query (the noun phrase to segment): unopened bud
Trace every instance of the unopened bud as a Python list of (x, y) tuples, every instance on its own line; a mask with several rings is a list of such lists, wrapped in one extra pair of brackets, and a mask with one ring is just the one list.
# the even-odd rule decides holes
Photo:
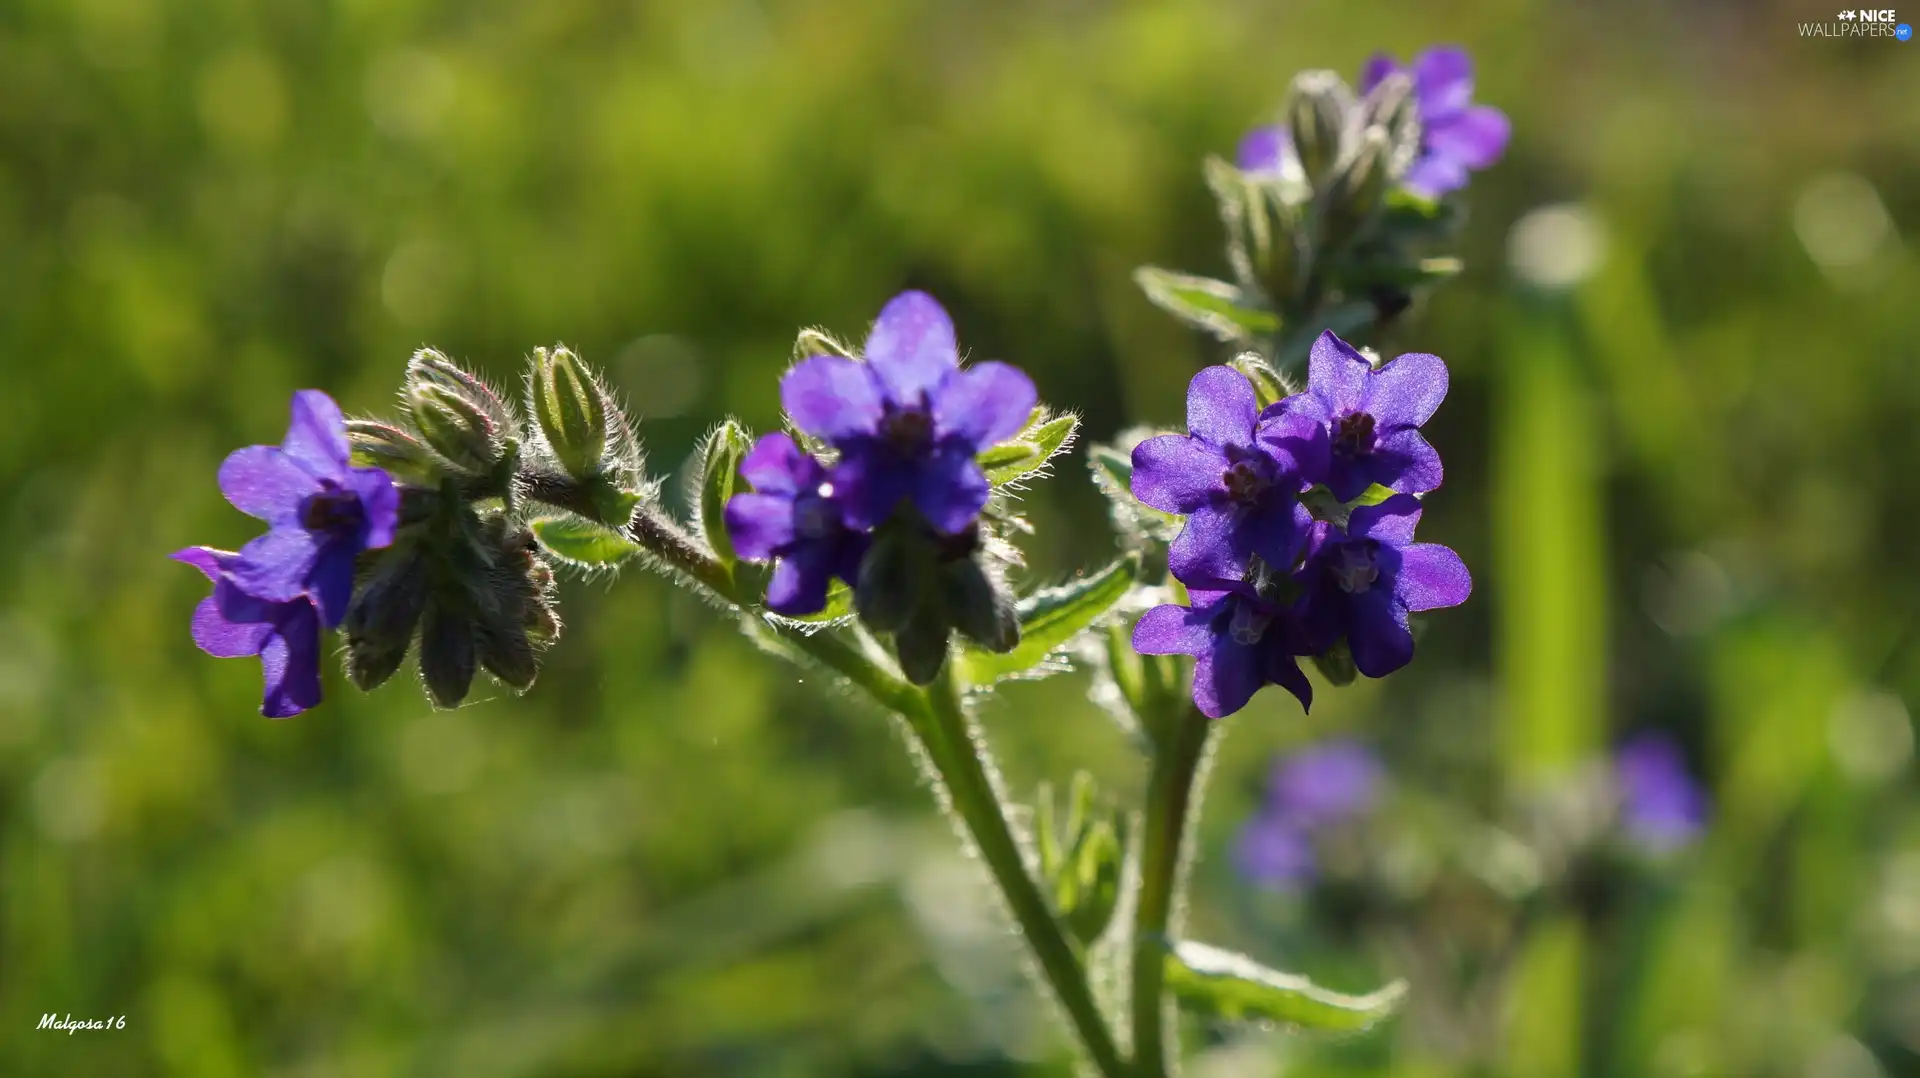
[(906, 679), (917, 686), (931, 684), (938, 675), (947, 657), (949, 633), (947, 621), (936, 604), (928, 604), (919, 610), (894, 637), (897, 660)]
[(465, 471), (480, 475), (490, 474), (498, 463), (504, 448), (498, 437), (498, 428), (485, 410), (459, 393), (433, 382), (415, 382), (408, 391), (407, 406), (422, 437), (431, 448), (448, 462)]
[(569, 349), (563, 347), (534, 350), (532, 374), (532, 403), (539, 424), (560, 465), (575, 479), (587, 479), (601, 474), (608, 440), (608, 402), (596, 379)]
[(1013, 600), (996, 587), (977, 560), (970, 558), (944, 567), (945, 600), (954, 625), (961, 633), (992, 652), (1005, 653), (1014, 649), (1020, 641), (1020, 624)]
[(1315, 190), (1320, 189), (1340, 159), (1352, 126), (1358, 119), (1355, 99), (1346, 84), (1336, 73), (1326, 70), (1305, 71), (1295, 77), (1286, 108), (1287, 125), (1305, 177)]
[(511, 408), (489, 384), (459, 366), (435, 349), (423, 348), (414, 354), (408, 364), (408, 383), (413, 384), (434, 384), (453, 392), (486, 414), (496, 428), (511, 428), (514, 424), (514, 416)]
[(1355, 238), (1382, 205), (1384, 196), (1393, 178), (1391, 155), (1392, 146), (1385, 128), (1375, 125), (1364, 130), (1350, 157), (1336, 169), (1322, 203), (1325, 216), (1327, 245), (1337, 247)]
[(474, 629), (471, 620), (464, 614), (439, 601), (428, 605), (423, 616), (419, 662), (421, 673), (431, 700), (437, 707), (450, 709), (458, 706), (468, 693), (476, 668)]
[(429, 486), (435, 479), (431, 453), (418, 438), (397, 426), (372, 420), (351, 419), (346, 421), (346, 430), (353, 464), (365, 467), (379, 467), (398, 480)]
[(1388, 143), (1388, 150), (1385, 156), (1386, 170), (1390, 181), (1397, 181), (1417, 157), (1422, 131), (1414, 83), (1406, 73), (1393, 73), (1378, 83), (1368, 95), (1363, 106), (1367, 128), (1378, 128), (1384, 132)]
[(886, 633), (903, 631), (922, 605), (922, 565), (931, 562), (930, 554), (920, 548), (926, 545), (925, 539), (897, 526), (887, 526), (880, 530), (861, 562), (854, 592), (855, 608), (862, 621), (873, 631)]

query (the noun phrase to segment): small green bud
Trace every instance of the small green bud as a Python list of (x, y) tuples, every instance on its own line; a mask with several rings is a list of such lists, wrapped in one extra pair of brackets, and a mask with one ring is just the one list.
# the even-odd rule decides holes
[(1359, 236), (1381, 205), (1393, 177), (1391, 156), (1393, 148), (1386, 129), (1376, 125), (1368, 127), (1361, 135), (1354, 151), (1335, 171), (1322, 204), (1325, 221), (1325, 237), (1327, 246), (1337, 248)]
[(457, 395), (485, 414), (496, 428), (509, 429), (516, 424), (512, 410), (492, 387), (476, 376), (466, 371), (435, 349), (422, 348), (409, 361), (407, 376), (409, 385), (420, 384), (437, 385)]
[(1006, 653), (1018, 646), (1020, 638), (1019, 616), (1012, 598), (996, 587), (977, 560), (968, 558), (945, 566), (943, 573), (946, 605), (955, 626), (961, 633), (992, 652)]
[(1314, 664), (1333, 686), (1344, 686), (1352, 684), (1357, 679), (1358, 673), (1347, 641), (1343, 637), (1324, 653), (1314, 656)]
[[(854, 593), (856, 612), (869, 629), (884, 633), (903, 632), (923, 604), (923, 567), (932, 560), (924, 549), (925, 541), (909, 529), (896, 526), (882, 526), (861, 562)], [(941, 641), (944, 648), (944, 622)]]
[(933, 682), (947, 658), (949, 627), (942, 613), (934, 603), (920, 609), (894, 637), (896, 653), (902, 672), (910, 683), (923, 686)]
[(838, 356), (845, 358), (855, 358), (855, 352), (848, 346), (842, 343), (821, 329), (810, 327), (802, 330), (798, 335), (793, 350), (793, 357), (795, 361), (818, 355)]
[(1351, 127), (1358, 119), (1355, 100), (1351, 91), (1338, 74), (1328, 70), (1311, 70), (1299, 74), (1294, 79), (1285, 112), (1286, 120), (1294, 148), (1307, 181), (1316, 191), (1324, 184), (1341, 157)]
[(475, 475), (489, 475), (501, 461), (503, 450), (498, 427), (484, 409), (456, 391), (432, 382), (416, 382), (408, 390), (406, 405), (422, 437), (433, 450), (455, 467)]
[(568, 348), (558, 347), (552, 350), (536, 348), (533, 357), (531, 395), (536, 418), (558, 462), (574, 479), (585, 480), (601, 474), (608, 441), (608, 402), (598, 381)]
[(412, 434), (394, 425), (372, 420), (350, 419), (345, 422), (353, 464), (365, 467), (377, 467), (385, 470), (397, 480), (413, 482), (420, 485), (432, 485), (436, 480), (431, 454), (426, 446)]
[(1395, 73), (1382, 80), (1368, 95), (1364, 105), (1367, 128), (1377, 128), (1385, 134), (1388, 146), (1385, 157), (1386, 171), (1390, 181), (1398, 181), (1417, 156), (1422, 133), (1414, 84), (1405, 73)]
[(1229, 365), (1247, 377), (1254, 387), (1258, 406), (1263, 409), (1292, 395), (1285, 379), (1260, 354), (1253, 352), (1244, 352), (1230, 360)]
[(435, 706), (450, 709), (458, 706), (467, 694), (476, 671), (475, 636), (473, 624), (466, 614), (449, 608), (444, 602), (434, 602), (427, 606), (423, 616), (419, 663), (428, 694)]
[(725, 524), (725, 507), (737, 487), (740, 463), (752, 447), (746, 431), (734, 420), (728, 419), (714, 430), (702, 447), (701, 478), (698, 499), (698, 517), (707, 543), (722, 564), (730, 566), (737, 560)]

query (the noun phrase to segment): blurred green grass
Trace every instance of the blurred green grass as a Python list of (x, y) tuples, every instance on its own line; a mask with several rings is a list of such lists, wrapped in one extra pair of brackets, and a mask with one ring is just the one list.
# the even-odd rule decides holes
[[(509, 381), (529, 348), (562, 340), (611, 370), (665, 472), (721, 414), (773, 425), (776, 377), (802, 324), (856, 337), (887, 295), (913, 284), (945, 300), (972, 355), (1016, 361), (1094, 437), (1179, 416), (1184, 381), (1216, 352), (1145, 304), (1127, 277), (1136, 264), (1223, 269), (1198, 163), (1269, 113), (1295, 70), (1459, 40), (1479, 57), (1480, 95), (1514, 117), (1513, 149), (1473, 187), (1466, 272), (1393, 343), (1447, 357), (1455, 386), (1431, 433), (1449, 465), (1423, 531), (1463, 550), (1480, 588), (1391, 682), (1325, 694), (1311, 719), (1266, 696), (1232, 724), (1201, 833), (1194, 930), (1354, 989), (1399, 971), (1389, 953), (1283, 954), (1221, 857), (1273, 750), (1331, 729), (1362, 730), (1396, 756), (1488, 760), (1487, 781), (1457, 797), (1484, 807), (1544, 783), (1627, 727), (1666, 725), (1699, 749), (1719, 804), (1712, 834), (1625, 923), (1590, 934), (1570, 912), (1540, 922), (1490, 1032), (1463, 1047), (1414, 1015), (1364, 1043), (1214, 1043), (1194, 1073), (1436, 1075), (1866, 1075), (1920, 1073), (1920, 830), (1910, 773), (1920, 510), (1920, 266), (1920, 52), (1891, 42), (1800, 41), (1787, 3), (1364, 5), (826, 2), (750, 3), (13, 0), (0, 21), (0, 1003), (0, 1073), (30, 1075), (888, 1075), (1069, 1073), (1006, 939), (887, 724), (759, 656), (693, 602), (641, 574), (565, 588), (566, 637), (534, 691), (433, 715), (410, 684), (358, 697), (330, 670), (325, 708), (284, 724), (259, 719), (249, 664), (205, 661), (184, 631), (203, 582), (163, 556), (188, 543), (239, 544), (250, 532), (212, 483), (227, 450), (278, 436), (292, 389), (324, 386), (352, 411), (385, 408), (407, 353), (426, 342)], [(1090, 766), (1114, 789), (1137, 788), (1140, 767), (1073, 677), (1013, 689), (985, 717), (1016, 790)], [(1601, 222), (1605, 256), (1565, 302), (1527, 297), (1505, 266), (1508, 226), (1537, 205), (1573, 200)], [(1036, 582), (1104, 557), (1098, 497), (1072, 466), (1030, 498)], [(41, 1013), (128, 1017), (124, 1033), (36, 1032)]]

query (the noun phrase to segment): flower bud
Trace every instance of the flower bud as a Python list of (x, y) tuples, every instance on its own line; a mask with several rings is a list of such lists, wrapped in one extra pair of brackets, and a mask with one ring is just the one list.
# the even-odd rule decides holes
[(1324, 215), (1326, 244), (1330, 247), (1338, 247), (1355, 238), (1380, 207), (1387, 189), (1394, 178), (1392, 157), (1393, 148), (1386, 129), (1375, 124), (1364, 130), (1351, 154), (1335, 171), (1321, 204)]
[(896, 655), (903, 675), (913, 684), (926, 685), (934, 682), (947, 658), (949, 634), (949, 627), (943, 612), (938, 609), (938, 604), (925, 604), (894, 636)]
[(1422, 133), (1414, 84), (1407, 74), (1397, 72), (1380, 81), (1368, 95), (1363, 107), (1366, 127), (1382, 129), (1387, 139), (1386, 170), (1390, 181), (1397, 181), (1417, 157)]
[(1355, 99), (1346, 84), (1336, 73), (1326, 70), (1305, 71), (1294, 78), (1285, 113), (1287, 126), (1305, 177), (1316, 191), (1322, 186), (1341, 157), (1351, 127), (1358, 119)]
[(531, 395), (536, 418), (558, 462), (572, 478), (585, 480), (601, 473), (608, 440), (608, 403), (598, 382), (569, 349), (560, 347), (551, 350), (535, 348), (532, 370)]
[(435, 479), (432, 455), (424, 444), (412, 434), (394, 425), (371, 420), (351, 419), (346, 421), (346, 431), (354, 465), (366, 467), (377, 467), (386, 471), (397, 480), (410, 481), (418, 485), (431, 485)]
[(479, 475), (489, 475), (499, 463), (504, 448), (499, 439), (499, 428), (483, 408), (456, 391), (432, 382), (416, 382), (408, 389), (406, 405), (421, 435), (429, 446), (449, 463), (464, 471)]
[(420, 669), (429, 696), (436, 707), (451, 709), (458, 706), (468, 693), (476, 668), (474, 625), (468, 616), (438, 600), (427, 605), (422, 619)]
[(409, 361), (407, 379), (409, 384), (434, 384), (452, 392), (486, 414), (496, 428), (509, 430), (516, 425), (512, 408), (487, 383), (463, 369), (435, 349), (422, 348)]
[(872, 630), (883, 633), (902, 632), (922, 605), (921, 563), (931, 561), (925, 552), (917, 549), (925, 545), (924, 539), (907, 529), (890, 525), (880, 529), (861, 563), (854, 591), (855, 608), (861, 620)]
[(346, 668), (349, 678), (365, 692), (385, 682), (398, 668), (408, 651), (425, 603), (425, 565), (412, 543), (385, 550), (355, 594), (342, 625), (346, 638)]
[(1012, 598), (997, 588), (976, 559), (969, 558), (946, 566), (943, 572), (946, 605), (954, 626), (964, 635), (992, 652), (1004, 653), (1014, 650), (1020, 639), (1019, 617)]

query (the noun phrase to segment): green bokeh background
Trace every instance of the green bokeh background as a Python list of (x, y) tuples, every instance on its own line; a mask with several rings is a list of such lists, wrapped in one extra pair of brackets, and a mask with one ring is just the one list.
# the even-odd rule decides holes
[[(1198, 841), (1193, 931), (1352, 990), (1408, 974), (1417, 1000), (1449, 991), (1358, 940), (1284, 953), (1273, 905), (1249, 898), (1223, 856), (1274, 751), (1334, 730), (1362, 734), (1397, 760), (1490, 760), (1459, 804), (1489, 810), (1556, 782), (1627, 729), (1661, 725), (1687, 741), (1717, 800), (1714, 828), (1601, 932), (1569, 909), (1529, 920), (1519, 962), (1466, 1043), (1413, 1014), (1363, 1042), (1209, 1035), (1193, 1075), (1650, 1076), (1920, 1074), (1920, 825), (1910, 773), (1920, 510), (1920, 44), (1799, 39), (1794, 22), (1833, 17), (1822, 3), (1358, 4), (632, 0), (11, 0), (0, 7), (0, 1034), (0, 1074), (37, 1076), (1064, 1075), (1071, 1071), (1008, 936), (886, 722), (761, 655), (698, 604), (641, 572), (565, 586), (566, 637), (533, 692), (433, 714), (405, 678), (363, 698), (330, 670), (324, 708), (285, 723), (257, 716), (258, 671), (196, 653), (185, 622), (205, 583), (166, 552), (252, 534), (212, 481), (226, 451), (279, 437), (292, 389), (323, 386), (353, 412), (387, 408), (406, 355), (428, 342), (507, 381), (531, 347), (562, 340), (610, 371), (665, 473), (727, 412), (766, 430), (795, 330), (819, 324), (856, 339), (888, 295), (918, 285), (950, 306), (970, 354), (1016, 361), (1094, 437), (1179, 417), (1184, 381), (1219, 351), (1147, 305), (1128, 278), (1137, 263), (1225, 271), (1199, 165), (1273, 108), (1293, 71), (1458, 40), (1478, 56), (1480, 93), (1515, 121), (1507, 160), (1474, 181), (1465, 278), (1441, 291), (1394, 343), (1446, 357), (1454, 388), (1430, 431), (1449, 467), (1422, 531), (1463, 551), (1479, 585), (1468, 607), (1436, 616), (1415, 665), (1388, 681), (1324, 694), (1311, 719), (1274, 692), (1230, 723)], [(1141, 764), (1073, 675), (1009, 690), (983, 716), (1016, 790), (1088, 766), (1114, 791), (1138, 790)], [(1509, 226), (1543, 203), (1584, 204), (1605, 242), (1595, 273), (1557, 301), (1528, 294), (1506, 262)], [(1054, 579), (1111, 554), (1098, 496), (1073, 464), (1032, 496), (1031, 581)], [(121, 1032), (36, 1032), (43, 1012), (127, 1019)], [(1457, 927), (1440, 915), (1419, 923), (1444, 950)]]

